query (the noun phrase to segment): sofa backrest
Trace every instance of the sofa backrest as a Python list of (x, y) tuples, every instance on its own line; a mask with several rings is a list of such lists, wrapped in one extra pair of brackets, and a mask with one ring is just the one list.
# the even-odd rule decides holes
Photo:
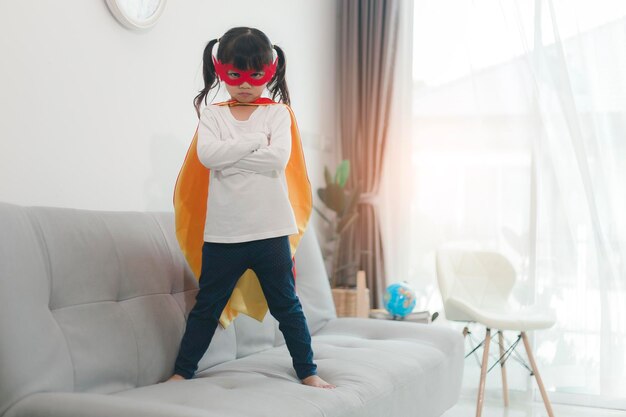
[[(48, 391), (110, 393), (156, 383), (171, 375), (181, 339), (185, 329), (185, 319), (195, 302), (198, 285), (180, 250), (175, 236), (173, 213), (112, 212), (46, 207), (25, 207), (0, 202), (0, 387), (0, 416), (14, 402), (30, 393)], [(309, 226), (296, 252), (297, 288), (312, 334), (336, 315), (315, 232)], [(226, 329), (218, 327), (209, 348), (199, 364), (199, 371), (220, 363), (260, 351), (282, 343), (276, 320), (268, 313), (262, 324), (242, 314)]]

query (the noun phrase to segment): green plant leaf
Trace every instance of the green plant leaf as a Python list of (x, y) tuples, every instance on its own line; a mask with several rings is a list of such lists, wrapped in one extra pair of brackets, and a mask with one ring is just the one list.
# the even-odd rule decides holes
[(343, 160), (338, 166), (336, 170), (335, 177), (335, 183), (339, 185), (339, 186), (343, 188), (347, 181), (350, 171), (350, 164), (349, 160)]

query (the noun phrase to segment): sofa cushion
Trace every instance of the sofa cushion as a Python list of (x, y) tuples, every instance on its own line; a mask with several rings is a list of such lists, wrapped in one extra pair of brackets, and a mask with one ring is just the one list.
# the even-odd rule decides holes
[(245, 357), (251, 354), (269, 349), (274, 347), (275, 334), (274, 329), (276, 321), (268, 310), (262, 322), (260, 322), (246, 315), (241, 314), (235, 319), (230, 327), (234, 327), (236, 338), (236, 354), (237, 358)]
[(196, 378), (117, 392), (115, 396), (144, 401), (175, 405), (205, 411), (208, 416), (310, 416), (346, 416), (415, 415), (418, 409), (420, 417), (439, 416), (457, 400), (460, 388), (463, 356), (463, 339), (462, 334), (434, 325), (351, 318), (340, 318), (329, 321), (313, 338), (313, 347), (320, 377), (338, 386), (332, 390), (309, 387), (301, 384), (292, 367), (289, 353), (285, 345), (280, 346), (217, 365), (198, 374)]

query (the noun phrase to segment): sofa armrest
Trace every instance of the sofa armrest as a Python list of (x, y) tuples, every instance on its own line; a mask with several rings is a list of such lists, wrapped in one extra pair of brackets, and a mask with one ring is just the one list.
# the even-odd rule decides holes
[(216, 416), (220, 414), (207, 413), (207, 411), (168, 403), (138, 400), (112, 395), (84, 393), (60, 392), (43, 392), (30, 395), (22, 399), (7, 411), (4, 417), (109, 417), (117, 416), (134, 417), (206, 417)]

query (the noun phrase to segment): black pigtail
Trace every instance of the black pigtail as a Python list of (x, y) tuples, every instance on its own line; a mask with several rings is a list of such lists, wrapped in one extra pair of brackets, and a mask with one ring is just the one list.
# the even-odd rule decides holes
[(217, 86), (219, 91), (219, 80), (216, 73), (212, 58), (212, 52), (214, 45), (219, 41), (216, 39), (212, 39), (206, 46), (203, 53), (203, 71), (204, 87), (197, 96), (193, 100), (194, 105), (198, 118), (200, 118), (200, 107), (203, 100), (206, 106), (206, 98), (209, 91)]
[(278, 56), (278, 60), (276, 73), (268, 89), (272, 94), (272, 100), (276, 101), (276, 96), (280, 95), (281, 100), (280, 101), (290, 106), (290, 100), (289, 93), (285, 77), (286, 71), (286, 61), (284, 53), (281, 48), (274, 44), (274, 48), (276, 51)]

